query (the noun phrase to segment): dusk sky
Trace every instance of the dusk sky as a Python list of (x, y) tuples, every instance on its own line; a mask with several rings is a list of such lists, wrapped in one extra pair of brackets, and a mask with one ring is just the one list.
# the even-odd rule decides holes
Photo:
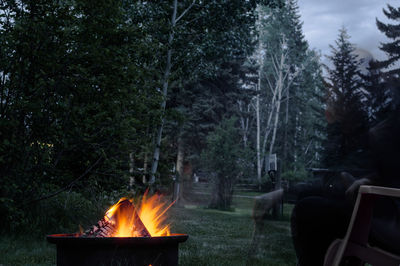
[(333, 44), (338, 36), (339, 29), (343, 26), (348, 29), (348, 33), (351, 37), (350, 41), (358, 47), (369, 52), (377, 59), (384, 59), (386, 55), (379, 50), (380, 42), (386, 42), (387, 40), (383, 34), (377, 29), (375, 21), (376, 18), (384, 22), (389, 22), (381, 10), (389, 4), (396, 8), (400, 6), (400, 1), (392, 0), (338, 0), (334, 1), (320, 0), (298, 0), (298, 4), (300, 9), (301, 19), (304, 22), (303, 29), (305, 36), (311, 48), (314, 48), (322, 53), (322, 61), (326, 60), (325, 55), (330, 54), (329, 44)]

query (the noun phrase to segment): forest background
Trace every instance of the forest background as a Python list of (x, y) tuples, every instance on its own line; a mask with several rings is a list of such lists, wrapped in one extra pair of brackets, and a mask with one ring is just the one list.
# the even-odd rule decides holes
[[(366, 138), (368, 129), (386, 117), (398, 92), (393, 86), (399, 78), (398, 71), (393, 65), (400, 56), (397, 42), (382, 44), (381, 48), (389, 57), (384, 62), (371, 61), (368, 68), (361, 68), (362, 59), (357, 56), (345, 28), (341, 28), (329, 58), (333, 66), (323, 68), (320, 54), (309, 47), (304, 37), (296, 0), (244, 1), (193, 0), (149, 1), (117, 0), (32, 1), (0, 0), (0, 225), (4, 232), (47, 232), (74, 228), (104, 211), (104, 204), (114, 202), (119, 196), (141, 194), (146, 187), (171, 193), (179, 185), (178, 199), (185, 199), (185, 183), (191, 183), (195, 174), (215, 183), (215, 194), (209, 206), (229, 210), (235, 183), (256, 184), (261, 190), (270, 187), (266, 166), (269, 154), (277, 154), (282, 178), (289, 182), (306, 181), (309, 168), (353, 169), (364, 168), (368, 153)], [(377, 21), (378, 28), (390, 39), (398, 39), (398, 26)], [(390, 20), (400, 19), (400, 9), (389, 6), (384, 13)]]

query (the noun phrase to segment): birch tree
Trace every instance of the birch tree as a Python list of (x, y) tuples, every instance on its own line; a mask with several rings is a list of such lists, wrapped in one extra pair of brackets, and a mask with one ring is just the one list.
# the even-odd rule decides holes
[[(313, 125), (301, 117), (309, 116), (311, 120), (313, 116), (317, 119), (321, 117), (316, 117), (310, 107), (304, 108), (304, 99), (308, 97), (310, 102), (316, 100), (322, 106), (321, 99), (315, 98), (314, 91), (321, 90), (319, 80), (319, 69), (318, 58), (314, 53), (309, 51), (302, 30), (296, 0), (287, 0), (281, 5), (259, 7), (259, 22), (260, 26), (259, 39), (259, 49), (263, 55), (259, 73), (260, 99), (260, 106), (257, 107), (256, 100), (254, 105), (255, 117), (260, 117), (260, 123), (257, 127), (255, 138), (260, 139), (256, 148), (259, 152), (257, 158), (258, 181), (268, 153), (278, 153), (285, 171), (293, 162), (294, 154), (299, 153), (296, 149), (303, 150), (302, 145), (309, 145), (302, 143), (294, 146), (296, 136), (308, 132), (310, 139), (314, 139)], [(276, 146), (278, 141), (280, 145)]]
[[(172, 23), (174, 20), (172, 16), (170, 24), (175, 26), (170, 34), (172, 46), (167, 48), (173, 53), (169, 65), (164, 72), (169, 69), (168, 75), (170, 83), (163, 82), (168, 89), (168, 94), (163, 95), (163, 104), (164, 119), (160, 124), (155, 143), (155, 150), (151, 172), (151, 178), (154, 182), (160, 155), (160, 146), (163, 133), (175, 146), (183, 149), (180, 153), (185, 158), (179, 161), (187, 162), (187, 154), (192, 158), (199, 157), (198, 147), (187, 149), (194, 135), (201, 135), (201, 143), (205, 143), (205, 135), (214, 128), (203, 130), (208, 132), (194, 132), (190, 137), (192, 118), (198, 116), (199, 106), (198, 104), (195, 111), (188, 103), (202, 101), (206, 102), (208, 99), (203, 99), (205, 92), (193, 90), (193, 87), (200, 83), (215, 86), (218, 91), (220, 86), (225, 86), (226, 82), (222, 81), (230, 70), (231, 66), (243, 61), (252, 49), (252, 38), (249, 37), (254, 25), (254, 15), (255, 1), (245, 1), (238, 0), (222, 3), (216, 0), (191, 2), (184, 10), (185, 1), (178, 1), (177, 13), (184, 8), (180, 16), (176, 15), (175, 24)], [(173, 120), (167, 121), (165, 117), (165, 111), (174, 112), (182, 121)], [(216, 122), (214, 118), (211, 123), (214, 127)], [(176, 156), (178, 156), (178, 151), (174, 150)], [(183, 142), (181, 146), (177, 141)], [(197, 155), (190, 154), (195, 151)], [(180, 132), (175, 131), (182, 128)], [(220, 99), (210, 99), (214, 101)]]
[(243, 101), (239, 100), (237, 102), (239, 110), (240, 122), (240, 126), (242, 137), (243, 144), (244, 148), (248, 148), (248, 141), (250, 136), (249, 136), (253, 121), (252, 117), (249, 115), (251, 111), (251, 103), (247, 103)]
[(162, 80), (162, 96), (163, 98), (161, 106), (161, 121), (157, 133), (152, 165), (151, 170), (151, 177), (148, 183), (153, 184), (155, 181), (155, 175), (157, 171), (160, 154), (160, 150), (161, 142), (165, 120), (165, 112), (167, 101), (169, 82), (171, 72), (172, 62), (173, 45), (175, 30), (177, 24), (190, 10), (196, 2), (195, 0), (178, 16), (178, 0), (174, 0), (170, 24), (171, 24), (171, 27), (168, 40), (168, 46), (167, 53), (166, 64)]

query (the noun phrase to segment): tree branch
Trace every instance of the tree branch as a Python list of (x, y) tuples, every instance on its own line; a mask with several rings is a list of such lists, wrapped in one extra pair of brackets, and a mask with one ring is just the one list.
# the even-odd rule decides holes
[(89, 173), (100, 161), (102, 157), (99, 157), (94, 164), (93, 164), (88, 168), (85, 171), (85, 172), (78, 177), (69, 184), (66, 186), (52, 193), (41, 197), (31, 201), (24, 204), (22, 205), (29, 205), (33, 203), (35, 203), (42, 200), (48, 199), (57, 195), (64, 191), (68, 190), (70, 188), (78, 181)]
[(182, 12), (182, 14), (174, 21), (177, 23), (189, 10), (193, 7), (196, 2), (196, 0), (193, 0), (192, 4)]

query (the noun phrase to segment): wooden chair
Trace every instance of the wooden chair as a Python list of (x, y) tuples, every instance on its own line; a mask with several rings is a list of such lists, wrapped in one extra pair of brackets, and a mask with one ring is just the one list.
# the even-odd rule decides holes
[(335, 240), (330, 246), (325, 256), (324, 266), (339, 266), (343, 259), (347, 257), (356, 257), (361, 261), (360, 265), (367, 263), (374, 266), (400, 266), (400, 254), (394, 254), (377, 247), (371, 247), (368, 243), (369, 234), (372, 220), (372, 208), (374, 200), (379, 197), (395, 197), (400, 198), (400, 189), (372, 186), (361, 186), (359, 190), (356, 202), (347, 232), (344, 238)]

